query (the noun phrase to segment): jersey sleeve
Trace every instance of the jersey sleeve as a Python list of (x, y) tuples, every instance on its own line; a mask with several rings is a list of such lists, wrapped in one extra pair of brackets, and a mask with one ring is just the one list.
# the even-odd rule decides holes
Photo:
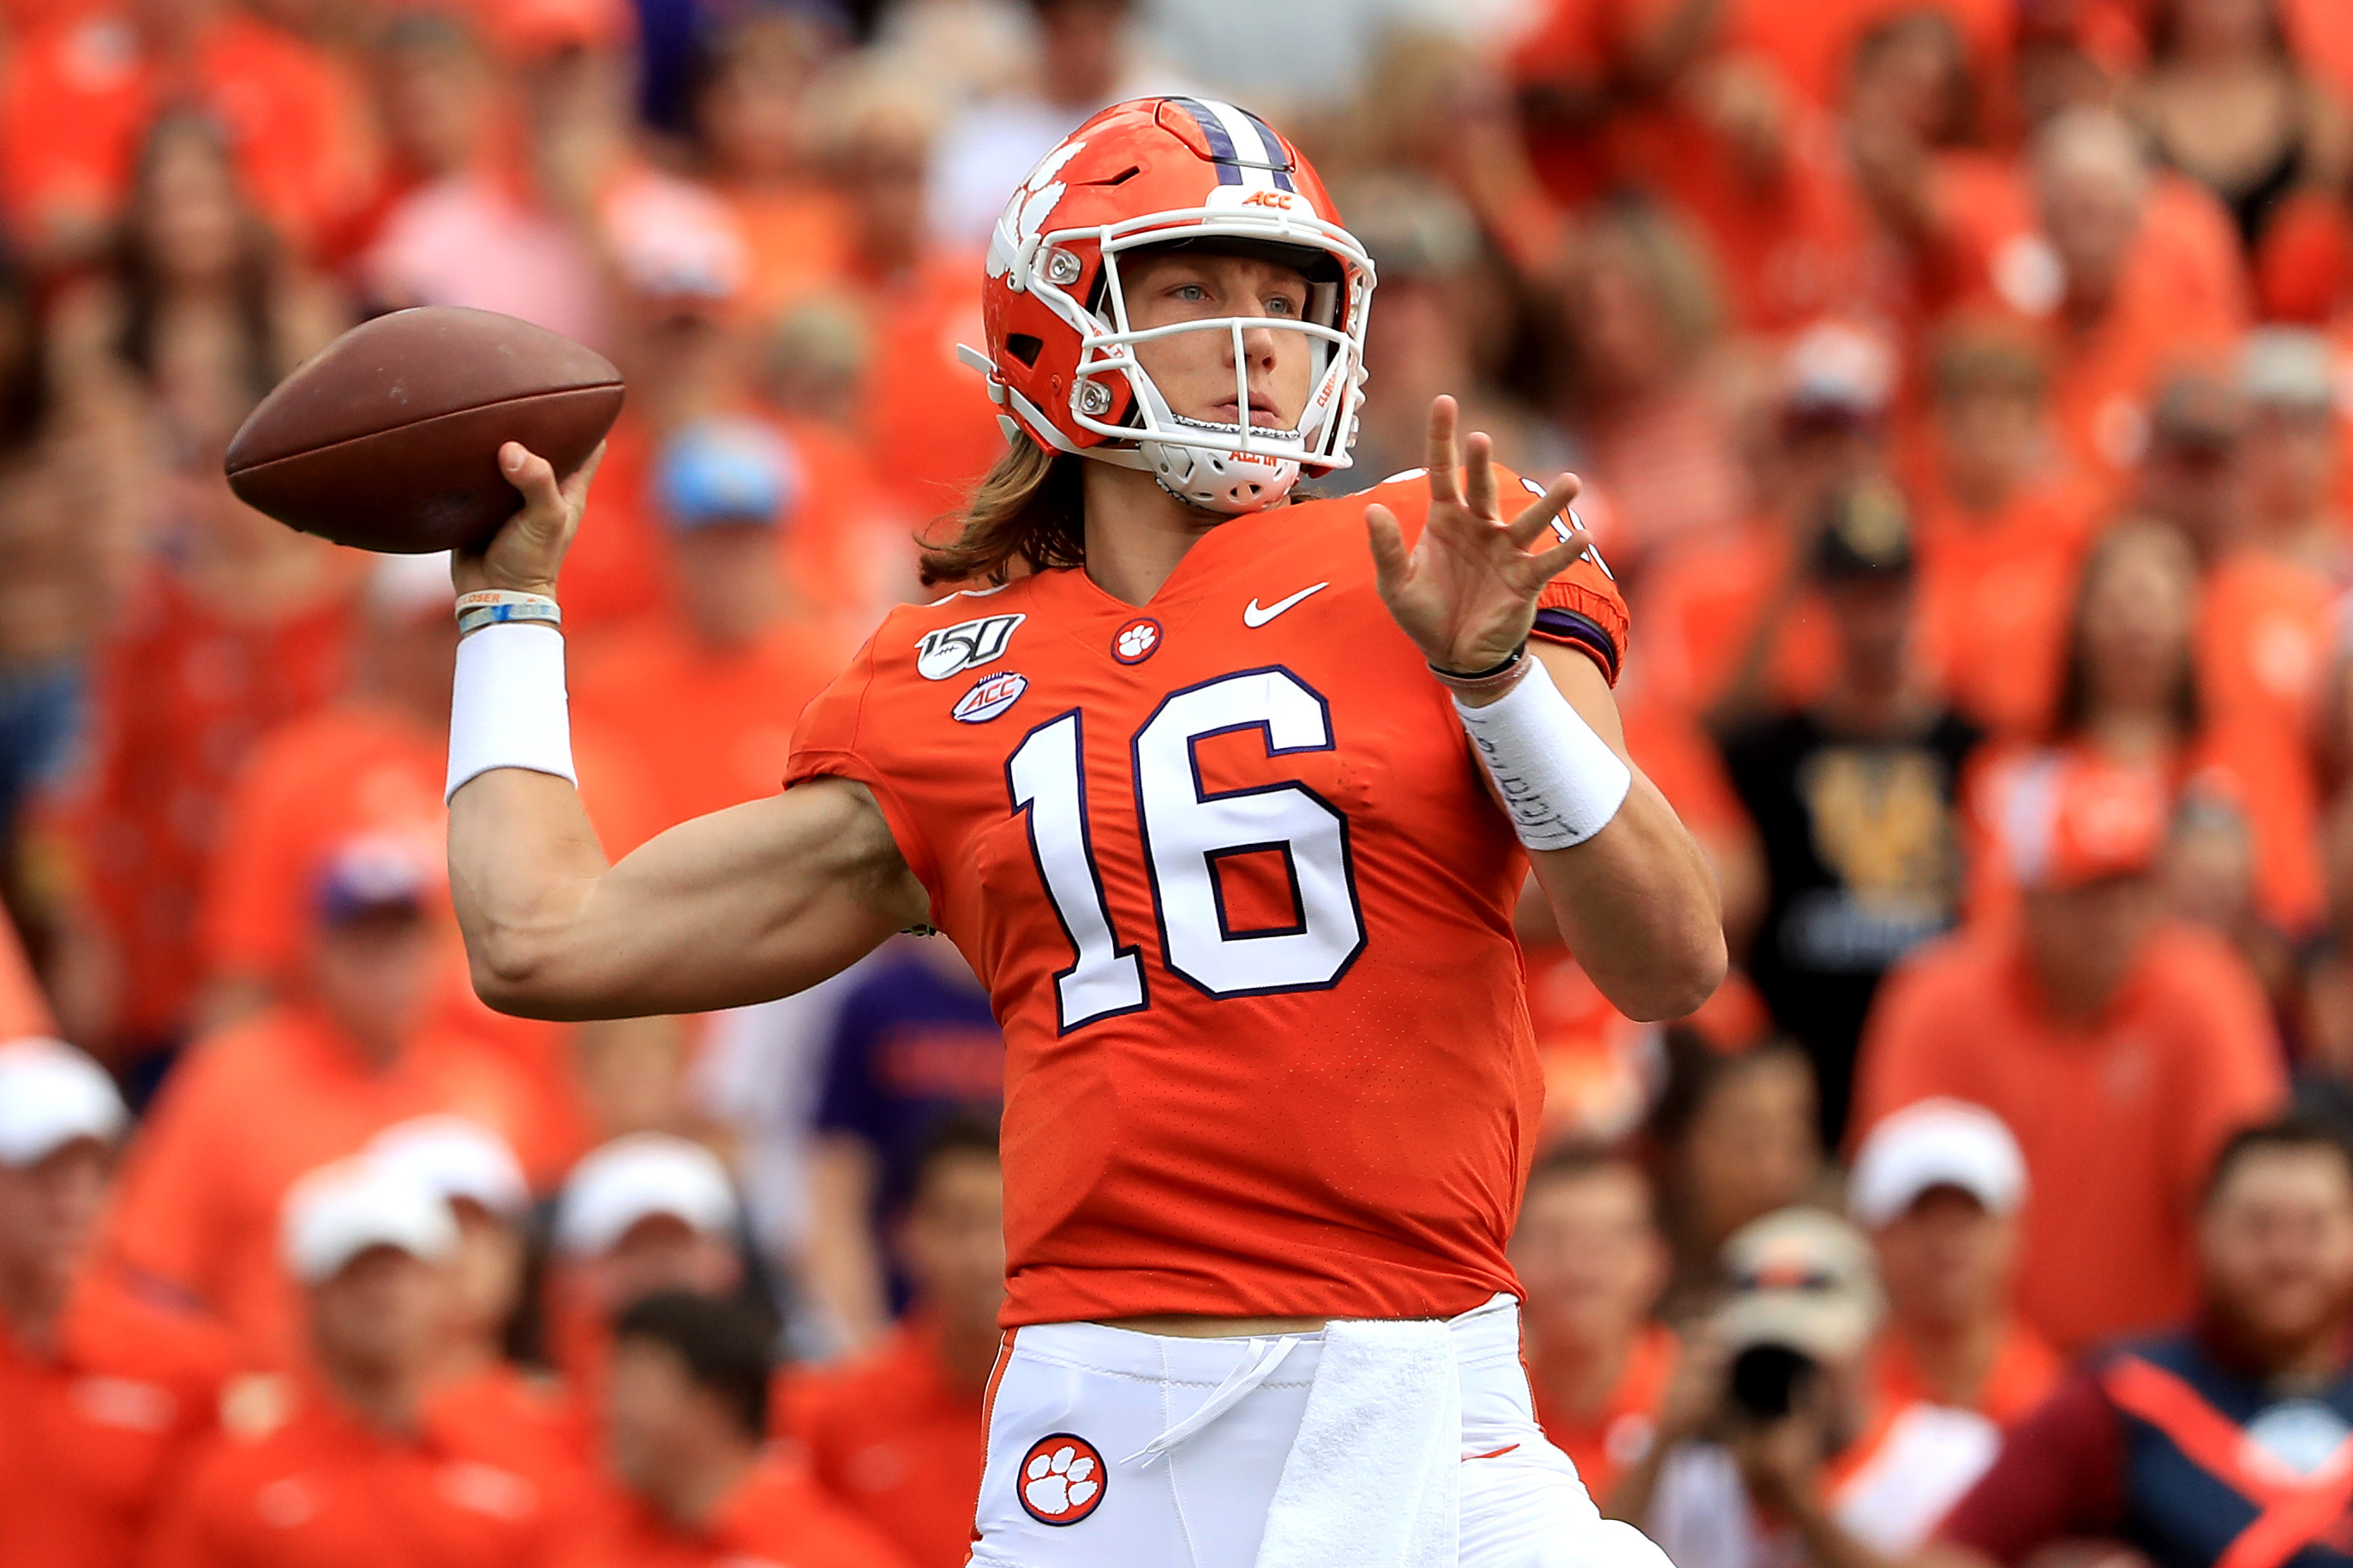
[[(1596, 546), (1590, 548), (1541, 591), (1532, 636), (1575, 648), (1592, 658), (1613, 688), (1619, 679), (1630, 627), (1630, 617), (1621, 592)], [(1509, 476), (1531, 494), (1542, 496), (1544, 487), (1523, 475)], [(1556, 532), (1565, 539), (1569, 526), (1565, 518), (1554, 523)]]
[(890, 772), (878, 752), (886, 724), (880, 711), (887, 695), (878, 689), (874, 666), (875, 640), (870, 639), (844, 672), (807, 705), (795, 727), (785, 780), (786, 789), (818, 777), (841, 777), (862, 784), (871, 792), (903, 858), (931, 895), (935, 912), (941, 901), (937, 863), (923, 836), (913, 811), (891, 781)]

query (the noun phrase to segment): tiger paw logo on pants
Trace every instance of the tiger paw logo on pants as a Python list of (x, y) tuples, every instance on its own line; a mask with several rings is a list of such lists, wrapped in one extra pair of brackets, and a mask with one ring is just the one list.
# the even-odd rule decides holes
[(1102, 1500), (1107, 1475), (1100, 1453), (1091, 1443), (1072, 1434), (1060, 1433), (1046, 1436), (1031, 1446), (1022, 1460), (1017, 1484), (1022, 1507), (1036, 1520), (1050, 1526), (1074, 1525), (1092, 1512)]

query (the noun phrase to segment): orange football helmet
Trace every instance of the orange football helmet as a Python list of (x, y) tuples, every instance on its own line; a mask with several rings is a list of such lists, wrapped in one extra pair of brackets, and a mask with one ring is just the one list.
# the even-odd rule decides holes
[[(1217, 511), (1250, 512), (1282, 500), (1303, 472), (1323, 473), (1348, 467), (1362, 395), (1364, 334), (1376, 269), (1361, 244), (1341, 225), (1315, 171), (1286, 139), (1243, 109), (1205, 99), (1145, 97), (1100, 111), (1039, 163), (998, 219), (987, 254), (985, 300), (987, 353), (965, 357), (987, 374), (1010, 438), (1150, 471), (1177, 498)], [(1295, 253), (1311, 288), (1302, 317), (1215, 317), (1144, 331), (1132, 328), (1121, 284), (1120, 257), (1140, 248), (1205, 237)], [(1134, 354), (1135, 343), (1177, 332), (1208, 331), (1233, 334), (1241, 424), (1211, 424), (1175, 414)], [(1314, 356), (1309, 402), (1296, 427), (1282, 432), (1250, 427), (1243, 330), (1296, 331), (1312, 339)]]

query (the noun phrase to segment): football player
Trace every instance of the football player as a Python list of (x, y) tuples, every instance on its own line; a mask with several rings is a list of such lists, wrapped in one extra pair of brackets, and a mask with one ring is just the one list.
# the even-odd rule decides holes
[(682, 825), (608, 867), (571, 787), (554, 584), (587, 487), (512, 443), (500, 458), (527, 504), (459, 574), (462, 625), (449, 780), (452, 877), (479, 989), (498, 1007), (562, 1019), (733, 1007), (810, 985), (908, 927), (943, 931), (988, 986), (1008, 1045), (1004, 1141), (1009, 1281), (974, 1564), (1577, 1564), (1656, 1553), (1634, 1533), (1600, 1522), (1568, 1462), (1537, 1431), (1517, 1352), (1516, 1284), (1504, 1257), (1536, 1131), (1541, 1096), (1510, 912), (1530, 866), (1583, 966), (1615, 1004), (1639, 1019), (1687, 1014), (1709, 995), (1725, 965), (1712, 874), (1662, 796), (1627, 761), (1610, 694), (1628, 633), (1623, 601), (1568, 509), (1576, 479), (1542, 487), (1504, 473), (1442, 397), (1430, 414), (1429, 464), (1356, 500), (1299, 502), (1296, 481), (1347, 464), (1375, 268), (1292, 143), (1232, 105), (1166, 97), (1106, 109), (1043, 160), (1005, 209), (986, 262), (987, 379), (1012, 442), (927, 568), (961, 590), (895, 612), (799, 723), (784, 793)]

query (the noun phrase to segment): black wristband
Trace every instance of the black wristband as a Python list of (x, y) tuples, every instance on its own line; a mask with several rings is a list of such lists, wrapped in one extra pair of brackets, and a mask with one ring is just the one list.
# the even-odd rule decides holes
[(1465, 673), (1449, 670), (1430, 661), (1429, 667), (1432, 673), (1444, 679), (1455, 681), (1474, 681), (1493, 679), (1508, 671), (1526, 655), (1527, 645), (1525, 639), (1507, 658), (1482, 671)]

